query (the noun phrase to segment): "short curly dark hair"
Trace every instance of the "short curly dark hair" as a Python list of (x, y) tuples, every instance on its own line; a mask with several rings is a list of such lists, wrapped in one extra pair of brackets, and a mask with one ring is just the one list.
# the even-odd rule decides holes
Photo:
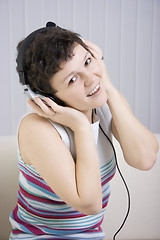
[[(88, 50), (81, 38), (80, 35), (71, 31), (57, 27), (47, 29), (42, 32), (37, 34), (37, 35), (33, 40), (28, 48), (25, 53), (24, 60), (24, 70), (25, 76), (27, 80), (27, 84), (29, 84), (31, 89), (35, 92), (44, 93), (50, 94), (50, 95), (54, 96), (55, 91), (51, 88), (50, 80), (53, 75), (61, 69), (60, 64), (65, 61), (67, 61), (71, 59), (73, 55), (73, 50), (75, 46), (75, 42), (81, 45)], [(23, 41), (22, 41), (17, 45), (17, 50), (19, 50)]]

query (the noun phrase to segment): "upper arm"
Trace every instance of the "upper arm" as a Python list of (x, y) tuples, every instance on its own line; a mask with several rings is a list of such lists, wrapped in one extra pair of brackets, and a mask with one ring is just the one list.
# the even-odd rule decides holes
[(118, 132), (114, 123), (114, 121), (112, 117), (111, 125), (111, 129), (112, 133), (118, 142), (120, 143), (120, 140)]
[(41, 176), (51, 188), (61, 199), (74, 208), (78, 210), (79, 207), (78, 196), (76, 185), (75, 167), (75, 163), (71, 154), (69, 150), (63, 142), (59, 135), (57, 131), (51, 124), (48, 120), (35, 114), (26, 117), (22, 122), (19, 131), (19, 142), (21, 154), (27, 157), (30, 162)]

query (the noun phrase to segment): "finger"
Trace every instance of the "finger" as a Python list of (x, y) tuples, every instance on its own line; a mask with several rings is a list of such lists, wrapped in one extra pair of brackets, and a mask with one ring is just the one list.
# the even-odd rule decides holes
[(35, 98), (34, 99), (35, 103), (40, 107), (43, 112), (43, 116), (44, 114), (44, 113), (48, 115), (52, 115), (52, 117), (54, 113), (52, 108), (46, 105), (46, 104), (41, 98), (37, 97)]
[(39, 105), (36, 104), (34, 100), (30, 99), (27, 101), (29, 105), (33, 110), (35, 112), (39, 115), (42, 116), (44, 114), (42, 110)]
[(60, 106), (51, 99), (49, 97), (45, 97), (44, 99), (47, 104), (51, 107), (53, 111), (57, 112), (61, 109), (59, 108), (62, 108), (62, 106)]
[(99, 58), (100, 57), (101, 59), (102, 55), (102, 50), (95, 44), (87, 40), (84, 41), (84, 42), (86, 45), (91, 51), (96, 58), (98, 57)]

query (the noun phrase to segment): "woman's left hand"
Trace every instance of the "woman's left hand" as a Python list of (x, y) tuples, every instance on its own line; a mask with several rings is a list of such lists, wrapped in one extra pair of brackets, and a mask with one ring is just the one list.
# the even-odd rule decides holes
[(94, 58), (99, 62), (102, 73), (102, 78), (103, 84), (106, 90), (107, 96), (107, 103), (111, 112), (112, 116), (112, 132), (119, 142), (121, 146), (126, 162), (131, 166), (141, 170), (148, 170), (153, 167), (156, 160), (156, 156), (158, 149), (158, 143), (154, 135), (147, 129), (136, 119), (131, 110), (126, 100), (120, 93), (116, 88), (114, 88), (107, 73), (105, 66), (104, 61), (102, 61), (102, 52), (100, 48), (94, 44), (88, 41), (84, 42), (93, 55)]

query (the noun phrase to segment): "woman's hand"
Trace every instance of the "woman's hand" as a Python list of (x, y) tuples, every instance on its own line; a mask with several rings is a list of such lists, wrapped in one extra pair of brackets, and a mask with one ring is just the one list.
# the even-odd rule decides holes
[(74, 131), (81, 127), (83, 127), (86, 125), (84, 124), (89, 124), (89, 122), (86, 116), (81, 112), (77, 110), (70, 107), (63, 107), (57, 104), (49, 98), (44, 98), (45, 102), (49, 105), (48, 106), (45, 104), (43, 100), (42, 100), (38, 97), (37, 97), (32, 100), (28, 100), (28, 103), (30, 106), (34, 111), (34, 112), (43, 117), (48, 118), (52, 121), (68, 127)]
[(103, 60), (103, 55), (102, 51), (98, 46), (91, 42), (87, 40), (84, 41), (84, 42), (88, 49), (89, 49), (93, 56), (97, 61), (101, 69), (102, 75), (102, 81), (107, 93), (108, 96), (108, 92), (112, 89), (113, 89), (113, 86), (108, 75), (105, 64)]
[(93, 55), (100, 65), (102, 72), (102, 80), (106, 90), (108, 99), (107, 98), (107, 103), (110, 109), (112, 116), (112, 132), (119, 142), (121, 146), (126, 162), (133, 167), (143, 170), (147, 170), (153, 167), (156, 160), (156, 156), (158, 149), (158, 144), (155, 136), (138, 121), (133, 114), (126, 100), (113, 86), (110, 80), (108, 75), (103, 61), (102, 60), (102, 53), (101, 49), (94, 44), (88, 41), (85, 41), (86, 46), (87, 46)]
[[(22, 154), (26, 155), (30, 162), (41, 176), (51, 188), (62, 200), (75, 209), (87, 215), (96, 214), (102, 211), (102, 197), (101, 178), (99, 162), (99, 157), (96, 146), (95, 140), (91, 126), (86, 116), (82, 113), (72, 108), (59, 106), (49, 98), (44, 99), (50, 107), (49, 107), (39, 98), (35, 98), (34, 102), (29, 99), (28, 103), (37, 114), (43, 117), (51, 119), (53, 122), (57, 122), (70, 128), (74, 131), (74, 136), (76, 155), (76, 163), (74, 160), (68, 148), (67, 148), (57, 132), (51, 124), (46, 119), (40, 118), (35, 114), (27, 117), (21, 125), (20, 138), (24, 145), (24, 151)], [(30, 140), (30, 134), (32, 131), (32, 137)]]

